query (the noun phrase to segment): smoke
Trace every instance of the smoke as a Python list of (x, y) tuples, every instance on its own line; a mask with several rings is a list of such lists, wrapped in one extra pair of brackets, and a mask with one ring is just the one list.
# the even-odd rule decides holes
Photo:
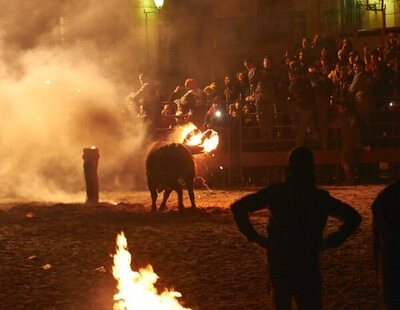
[[(0, 31), (0, 112), (2, 117), (0, 124), (0, 196), (32, 200), (60, 201), (83, 200), (84, 197), (74, 195), (85, 189), (82, 167), (82, 149), (94, 145), (100, 149), (99, 173), (101, 189), (132, 188), (143, 179), (143, 167), (145, 130), (136, 128), (134, 124), (126, 120), (121, 110), (131, 82), (135, 80), (142, 55), (133, 46), (140, 44), (140, 35), (133, 33), (129, 23), (128, 9), (117, 0), (100, 2), (92, 0), (82, 1), (68, 1), (68, 5), (58, 2), (32, 0), (9, 2), (1, 1)], [(60, 27), (60, 16), (64, 16), (64, 26)]]

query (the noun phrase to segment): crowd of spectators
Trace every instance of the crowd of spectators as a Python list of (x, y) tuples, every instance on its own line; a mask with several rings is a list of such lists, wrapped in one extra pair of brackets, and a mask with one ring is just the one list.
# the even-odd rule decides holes
[(316, 34), (312, 39), (304, 37), (296, 47), (285, 52), (282, 60), (274, 60), (267, 54), (259, 64), (248, 58), (243, 61), (243, 68), (238, 69), (235, 76), (225, 76), (221, 84), (215, 80), (203, 88), (199, 87), (193, 78), (187, 78), (183, 85), (178, 85), (163, 104), (156, 87), (144, 74), (140, 75), (141, 88), (135, 93), (130, 93), (129, 98), (134, 106), (137, 116), (146, 120), (151, 128), (171, 128), (177, 124), (190, 121), (201, 129), (226, 126), (239, 123), (241, 127), (256, 128), (249, 137), (264, 141), (269, 141), (272, 149), (278, 137), (276, 127), (279, 113), (287, 115), (294, 128), (293, 146), (315, 145), (323, 150), (329, 148), (328, 137), (329, 127), (336, 125), (342, 138), (342, 158), (344, 170), (349, 166), (355, 151), (360, 148), (371, 149), (371, 122), (375, 111), (383, 106), (388, 98), (398, 98), (400, 84), (400, 47), (397, 35), (391, 32), (387, 37), (385, 46), (381, 46), (371, 49), (366, 44), (361, 51), (355, 49), (349, 37), (342, 39), (339, 45)]
[[(307, 132), (319, 140), (322, 148), (327, 148), (328, 108), (337, 103), (343, 103), (352, 111), (356, 112), (360, 120), (363, 142), (367, 146), (369, 142), (368, 129), (374, 109), (380, 106), (385, 98), (397, 98), (399, 84), (399, 44), (397, 36), (392, 33), (387, 36), (387, 43), (384, 48), (378, 47), (370, 50), (366, 44), (361, 52), (354, 49), (350, 39), (344, 38), (337, 49), (329, 42), (316, 35), (311, 39), (303, 38), (299, 47), (285, 53), (282, 61), (274, 63), (271, 57), (265, 56), (260, 66), (250, 59), (244, 59), (244, 68), (238, 70), (235, 77), (225, 76), (221, 86), (216, 80), (203, 88), (199, 87), (193, 78), (188, 78), (183, 85), (178, 85), (163, 106), (157, 89), (144, 74), (140, 75), (141, 88), (135, 93), (131, 93), (129, 97), (133, 103), (138, 117), (146, 119), (157, 127), (168, 127), (180, 121), (191, 121), (199, 127), (221, 125), (220, 116), (214, 112), (221, 111), (234, 118), (244, 115), (243, 125), (259, 125), (259, 138), (267, 140), (274, 140), (274, 114), (280, 111), (287, 112), (297, 129), (296, 146), (305, 145)], [(178, 116), (167, 120), (161, 120), (161, 116)], [(256, 113), (256, 117), (245, 116)]]

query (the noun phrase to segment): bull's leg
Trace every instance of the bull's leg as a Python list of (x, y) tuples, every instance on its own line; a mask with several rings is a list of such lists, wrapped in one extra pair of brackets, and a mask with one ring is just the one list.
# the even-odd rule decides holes
[(164, 191), (163, 198), (162, 203), (161, 203), (159, 211), (164, 211), (166, 208), (166, 204), (169, 197), (172, 191), (173, 190), (167, 189)]
[(191, 180), (184, 181), (186, 182), (186, 183), (189, 196), (191, 203), (191, 208), (196, 208), (195, 202), (194, 189), (194, 183), (192, 178)]
[(178, 197), (178, 209), (180, 210), (184, 210), (183, 199), (183, 193), (182, 186), (179, 184), (177, 184), (175, 189), (177, 193)]
[(152, 205), (151, 206), (151, 212), (156, 212), (157, 210), (156, 205), (157, 195), (158, 197), (156, 186), (155, 186), (149, 182), (148, 183), (148, 187), (151, 194)]

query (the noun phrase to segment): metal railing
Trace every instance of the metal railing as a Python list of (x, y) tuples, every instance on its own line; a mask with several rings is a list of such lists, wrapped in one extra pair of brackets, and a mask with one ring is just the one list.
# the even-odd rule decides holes
[[(235, 178), (240, 178), (240, 183), (243, 179), (244, 171), (252, 167), (278, 167), (283, 168), (286, 164), (287, 153), (295, 144), (295, 126), (291, 123), (287, 112), (275, 108), (274, 112), (273, 139), (269, 140), (260, 138), (258, 123), (254, 122), (249, 126), (242, 120), (246, 117), (257, 118), (259, 114), (255, 113), (244, 114), (240, 112), (233, 119), (225, 110), (221, 119), (226, 120), (214, 124), (213, 129), (219, 132), (221, 144), (215, 152), (207, 157), (206, 161), (209, 168), (226, 175), (222, 177), (228, 185), (235, 183)], [(375, 112), (371, 130), (372, 134), (372, 150), (360, 152), (359, 163), (370, 164), (374, 163), (380, 167), (390, 167), (392, 163), (400, 163), (400, 105), (398, 101), (388, 99), (386, 103)], [(340, 179), (340, 151), (341, 139), (337, 128), (329, 125), (328, 149), (323, 149), (317, 141), (309, 140), (310, 144), (315, 154), (316, 164), (322, 166), (332, 166), (332, 184)], [(168, 133), (170, 128), (159, 129)], [(162, 117), (183, 117), (174, 115)]]

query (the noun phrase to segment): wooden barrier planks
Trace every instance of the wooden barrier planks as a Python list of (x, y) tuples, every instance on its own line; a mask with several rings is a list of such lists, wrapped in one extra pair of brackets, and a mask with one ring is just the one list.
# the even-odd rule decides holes
[[(240, 156), (240, 163), (242, 167), (281, 166), (287, 166), (288, 151), (271, 151), (269, 152), (243, 152)], [(359, 152), (358, 163), (391, 162), (400, 162), (400, 148), (386, 148), (384, 149), (373, 149), (369, 151), (363, 150)], [(313, 150), (316, 165), (321, 165), (340, 164), (340, 150)], [(228, 153), (218, 152), (212, 155), (208, 156), (206, 160), (209, 167), (229, 166), (230, 157)]]

